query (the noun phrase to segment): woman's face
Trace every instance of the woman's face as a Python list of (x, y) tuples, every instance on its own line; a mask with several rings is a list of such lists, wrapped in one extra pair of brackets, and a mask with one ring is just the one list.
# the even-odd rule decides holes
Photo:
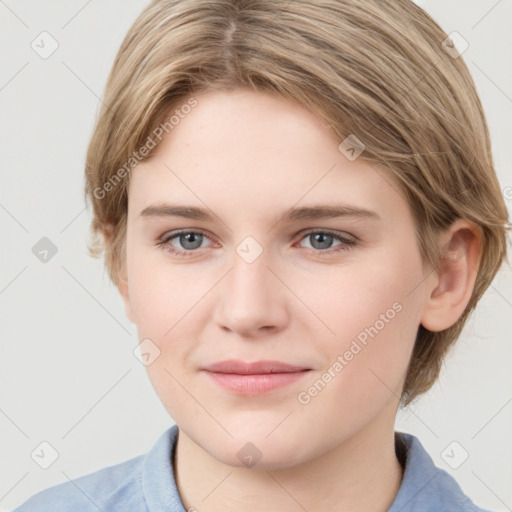
[[(289, 467), (319, 456), (377, 424), (392, 428), (397, 404), (425, 301), (424, 277), (410, 209), (387, 172), (356, 158), (357, 153), (344, 146), (320, 118), (298, 104), (266, 93), (238, 90), (234, 92), (210, 92), (196, 95), (197, 106), (185, 109), (152, 158), (134, 168), (130, 176), (126, 266), (127, 287), (121, 288), (130, 320), (136, 323), (151, 382), (166, 409), (185, 435), (218, 460), (236, 466)], [(363, 143), (365, 134), (355, 134)], [(242, 364), (264, 362), (259, 366)]]

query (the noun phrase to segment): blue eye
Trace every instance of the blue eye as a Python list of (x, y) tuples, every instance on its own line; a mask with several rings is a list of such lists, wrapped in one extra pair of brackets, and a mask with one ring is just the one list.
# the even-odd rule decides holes
[[(329, 254), (342, 250), (348, 250), (355, 245), (355, 239), (343, 236), (336, 232), (328, 230), (313, 230), (304, 234), (302, 239), (305, 240), (309, 239), (313, 249), (318, 250), (320, 254), (324, 253)], [(335, 250), (331, 250), (332, 244), (335, 240), (339, 241), (339, 244), (334, 246)]]
[[(156, 244), (175, 256), (189, 256), (201, 248), (205, 239), (210, 240), (208, 236), (200, 231), (186, 230), (179, 230), (163, 236)], [(352, 237), (344, 236), (337, 232), (329, 230), (312, 230), (302, 235), (301, 240), (309, 239), (312, 246), (311, 249), (319, 255), (329, 255), (341, 251), (348, 251), (356, 244), (356, 240)], [(175, 247), (171, 242), (177, 239), (182, 249)], [(341, 242), (332, 248), (333, 241)]]
[[(163, 238), (158, 244), (170, 252), (177, 255), (187, 255), (192, 252), (201, 247), (202, 242), (206, 235), (197, 231), (188, 231), (184, 230), (172, 233), (171, 233)], [(173, 247), (170, 242), (175, 239), (177, 239), (185, 250), (183, 251), (178, 250)]]

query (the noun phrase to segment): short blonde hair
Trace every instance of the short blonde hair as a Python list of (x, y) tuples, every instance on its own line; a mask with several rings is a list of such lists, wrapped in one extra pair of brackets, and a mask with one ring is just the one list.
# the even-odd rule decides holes
[(307, 106), (328, 122), (341, 141), (353, 133), (366, 145), (360, 158), (384, 166), (393, 176), (409, 204), (415, 222), (417, 241), (425, 268), (436, 269), (442, 255), (437, 249), (437, 235), (459, 218), (473, 222), (481, 231), (483, 252), (472, 296), (462, 316), (451, 328), (431, 333), (420, 324), (402, 395), (403, 406), (430, 388), (438, 377), (445, 354), (458, 337), (468, 317), (506, 259), (508, 215), (493, 165), (488, 129), (479, 97), (464, 60), (452, 50), (447, 35), (427, 13), (409, 0), (271, 0), (154, 0), (144, 9), (129, 30), (117, 54), (106, 85), (103, 105), (87, 151), (85, 196), (92, 204), (90, 255), (98, 257), (105, 251), (105, 261), (111, 280), (118, 286), (125, 259), (128, 189), (131, 168), (152, 154), (146, 150), (160, 126), (170, 126), (168, 119), (173, 109), (190, 101), (191, 95), (210, 90), (227, 91), (242, 87), (258, 91), (269, 91)]

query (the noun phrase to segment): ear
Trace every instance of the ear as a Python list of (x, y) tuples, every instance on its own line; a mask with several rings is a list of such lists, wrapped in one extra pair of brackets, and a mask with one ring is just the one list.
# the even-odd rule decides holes
[(458, 219), (449, 229), (440, 236), (439, 243), (441, 250), (441, 257), (438, 267), (427, 279), (426, 299), (420, 323), (427, 329), (434, 332), (446, 329), (454, 325), (463, 313), (471, 297), (478, 271), (481, 255), (481, 229), (466, 220)]
[[(117, 277), (118, 281), (117, 287), (123, 300), (126, 315), (132, 323), (135, 323), (129, 295), (129, 291), (126, 267), (126, 261), (122, 261), (118, 268), (118, 273)], [(107, 246), (111, 244), (113, 239), (113, 228), (110, 224), (102, 227), (101, 231), (106, 245)]]

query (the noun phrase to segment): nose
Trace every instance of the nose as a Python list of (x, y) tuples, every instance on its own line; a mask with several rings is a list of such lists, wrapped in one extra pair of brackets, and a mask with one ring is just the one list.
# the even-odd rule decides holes
[(256, 260), (249, 263), (237, 254), (233, 257), (231, 270), (227, 274), (217, 288), (218, 298), (214, 316), (216, 324), (223, 330), (238, 334), (243, 337), (256, 338), (278, 332), (284, 328), (289, 320), (289, 313), (286, 300), (286, 288), (276, 275), (276, 271), (271, 267), (264, 251)]

